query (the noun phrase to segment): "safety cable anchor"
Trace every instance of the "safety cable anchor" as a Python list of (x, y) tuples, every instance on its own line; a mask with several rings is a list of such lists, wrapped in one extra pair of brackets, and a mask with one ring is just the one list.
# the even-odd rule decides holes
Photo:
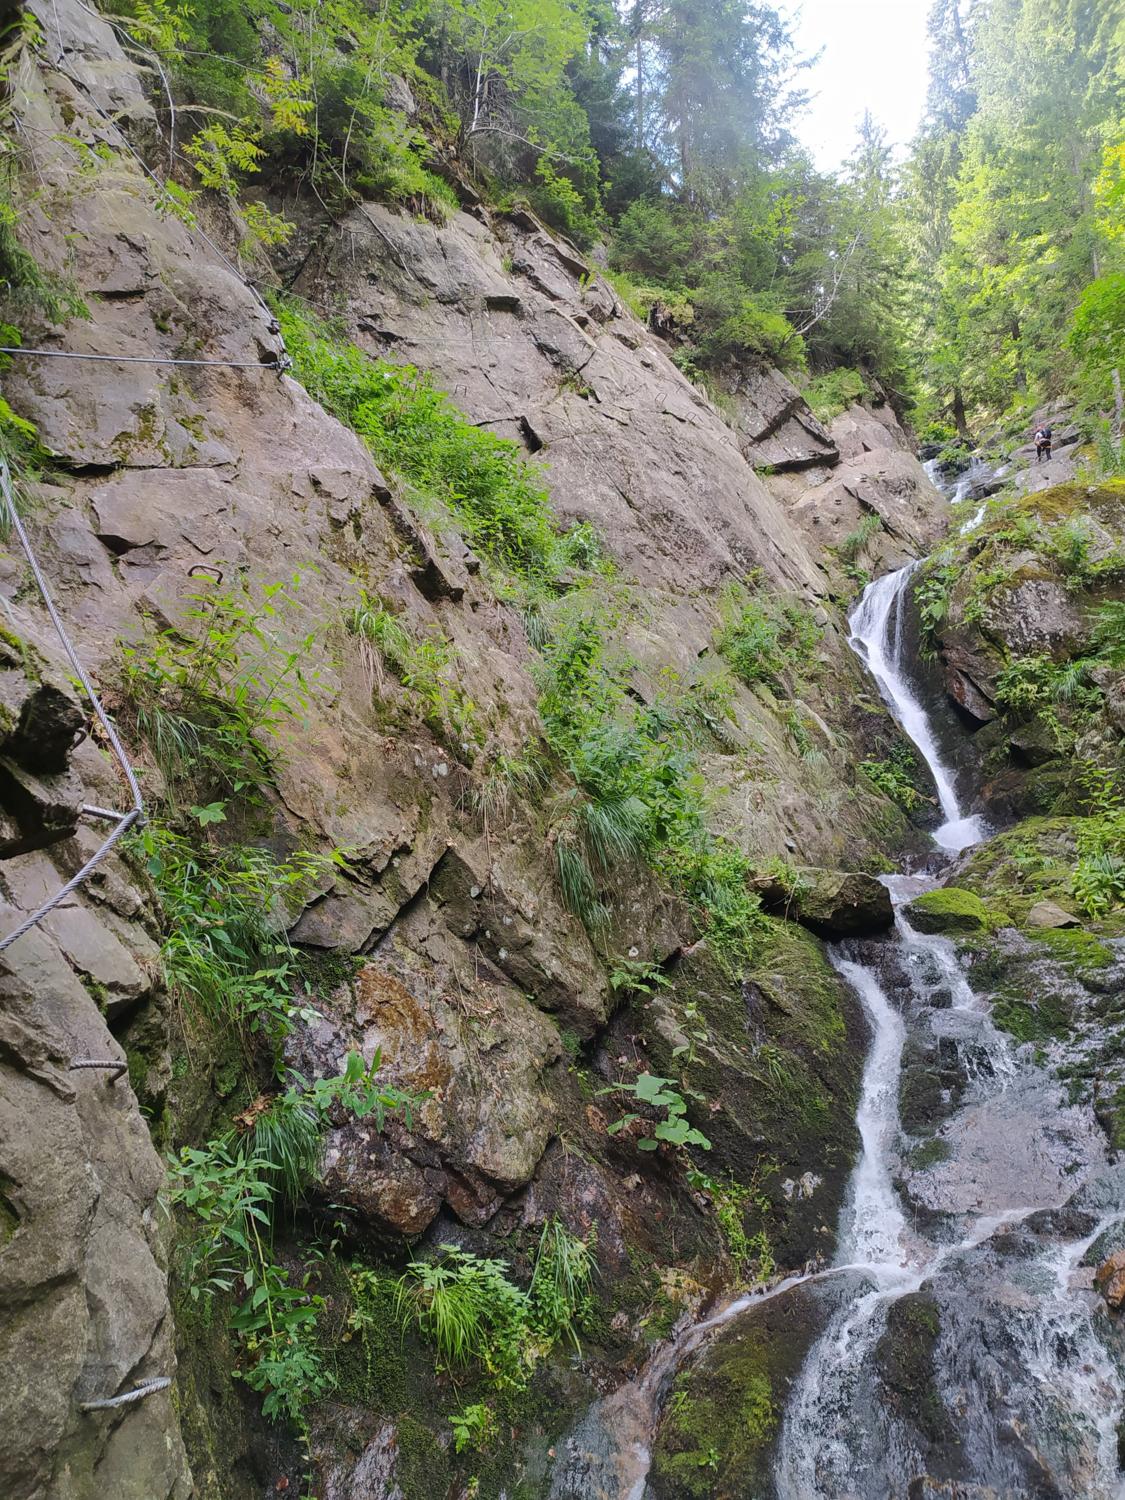
[(128, 1062), (117, 1059), (100, 1059), (79, 1058), (70, 1060), (69, 1071), (84, 1070), (112, 1070), (112, 1074), (106, 1083), (115, 1084), (120, 1077), (127, 1072)]
[(79, 809), (80, 815), (116, 822), (123, 820), (127, 815), (122, 812), (93, 805), (83, 804)]
[(161, 1377), (139, 1383), (131, 1390), (114, 1397), (83, 1402), (79, 1403), (79, 1410), (85, 1413), (113, 1408), (140, 1400), (149, 1395), (169, 1387), (171, 1383), (170, 1377)]

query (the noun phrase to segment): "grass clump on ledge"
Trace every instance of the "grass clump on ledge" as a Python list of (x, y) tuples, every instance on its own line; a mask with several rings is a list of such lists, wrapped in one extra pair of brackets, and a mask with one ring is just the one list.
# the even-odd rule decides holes
[[(544, 1226), (536, 1251), (530, 1284), (525, 1291), (512, 1282), (506, 1263), (481, 1256), (451, 1244), (442, 1245), (440, 1260), (412, 1261), (396, 1285), (395, 1313), (402, 1325), (414, 1324), (434, 1349), (440, 1368), (452, 1372), (474, 1364), (480, 1367), (498, 1389), (525, 1390), (539, 1361), (562, 1340), (579, 1349), (578, 1329), (590, 1313), (594, 1270), (592, 1242), (574, 1236), (555, 1218)], [(361, 1284), (366, 1273), (357, 1268), (356, 1277)]]
[(597, 560), (597, 545), (587, 524), (563, 534), (556, 525), (542, 471), (526, 461), (518, 445), (472, 424), (423, 371), (370, 357), (292, 299), (280, 305), (278, 315), (295, 376), (316, 400), (365, 440), (377, 462), (445, 509), (476, 551), (527, 586), (549, 587), (571, 566), (585, 567)]
[(721, 603), (722, 625), (716, 643), (718, 651), (741, 681), (751, 686), (760, 682), (778, 688), (783, 674), (791, 672), (799, 675), (812, 667), (821, 633), (806, 608), (798, 600), (772, 597), (735, 585), (727, 591)]
[(748, 884), (752, 869), (744, 852), (708, 829), (706, 791), (695, 754), (701, 695), (690, 687), (641, 705), (629, 691), (630, 660), (613, 652), (616, 618), (579, 594), (570, 601), (542, 646), (537, 676), (540, 715), (546, 741), (574, 783), (553, 800), (551, 839), (564, 900), (589, 929), (603, 928), (609, 916), (603, 888), (629, 866), (648, 865), (688, 899), (719, 962), (731, 972), (745, 972), (763, 923), (759, 900)]

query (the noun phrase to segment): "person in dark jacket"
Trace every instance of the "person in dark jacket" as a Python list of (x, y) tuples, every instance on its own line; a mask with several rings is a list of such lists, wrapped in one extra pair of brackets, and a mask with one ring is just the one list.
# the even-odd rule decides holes
[(1044, 458), (1050, 460), (1052, 452), (1052, 429), (1050, 423), (1044, 423), (1037, 428), (1034, 437), (1037, 458), (1037, 462), (1042, 462)]

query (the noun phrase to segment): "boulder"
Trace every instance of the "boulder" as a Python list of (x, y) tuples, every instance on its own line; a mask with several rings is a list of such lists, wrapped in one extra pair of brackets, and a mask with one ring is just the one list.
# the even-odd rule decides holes
[(970, 891), (954, 887), (924, 893), (912, 901), (905, 907), (905, 915), (910, 924), (919, 931), (928, 934), (955, 933), (973, 933), (987, 930), (993, 924), (988, 909), (980, 898)]
[(758, 882), (757, 887), (767, 910), (777, 911), (798, 921), (820, 936), (831, 939), (865, 934), (886, 929), (894, 923), (894, 912), (889, 891), (875, 876), (860, 872), (843, 872), (803, 866), (797, 872), (797, 884), (783, 883), (772, 877)]
[(1046, 929), (1076, 928), (1082, 925), (1080, 919), (1051, 900), (1043, 900), (1034, 905), (1027, 914), (1026, 926)]
[(494, 1214), (503, 1196), (530, 1181), (558, 1121), (549, 1075), (563, 1054), (556, 1026), (511, 987), (473, 975), (469, 968), (430, 967), (390, 947), (358, 974), (354, 986), (320, 1002), (320, 1017), (287, 1042), (287, 1057), (306, 1077), (338, 1074), (350, 1049), (359, 1049), (369, 1061), (381, 1052), (380, 1079), (409, 1093), (415, 1102), (408, 1116), (392, 1116), (383, 1131), (371, 1120), (347, 1120), (328, 1135), (316, 1192), (369, 1232), (414, 1235), (428, 1227), (445, 1202), (464, 1223), (481, 1224)]
[(1125, 1250), (1120, 1250), (1103, 1261), (1095, 1273), (1095, 1282), (1110, 1307), (1119, 1308), (1125, 1300)]

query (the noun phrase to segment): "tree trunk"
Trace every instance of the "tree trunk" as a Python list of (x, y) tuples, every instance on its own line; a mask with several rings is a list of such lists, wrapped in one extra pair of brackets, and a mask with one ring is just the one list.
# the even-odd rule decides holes
[(952, 402), (952, 412), (958, 436), (967, 444), (971, 444), (973, 440), (967, 422), (962, 391), (959, 386), (954, 388)]
[(1010, 333), (1013, 340), (1015, 364), (1015, 374), (1017, 389), (1024, 395), (1027, 391), (1027, 380), (1020, 352), (1021, 329), (1018, 319), (1013, 317), (1010, 323)]
[(638, 0), (634, 7), (635, 59), (636, 81), (636, 146), (639, 152), (644, 146), (644, 110), (645, 106), (643, 62), (643, 39), (644, 17), (642, 0)]
[(1112, 432), (1113, 441), (1119, 448), (1122, 443), (1125, 426), (1125, 397), (1123, 393), (1121, 370), (1119, 366), (1115, 366), (1111, 373), (1114, 397), (1114, 414)]

